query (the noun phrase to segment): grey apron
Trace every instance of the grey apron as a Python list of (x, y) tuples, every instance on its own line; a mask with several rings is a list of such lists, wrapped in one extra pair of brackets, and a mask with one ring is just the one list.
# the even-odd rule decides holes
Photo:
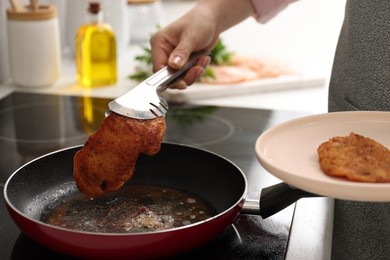
[[(336, 51), (329, 89), (329, 111), (373, 110), (390, 111), (390, 0), (347, 0), (344, 21)], [(336, 200), (335, 205), (332, 247), (332, 259), (390, 259), (390, 203), (377, 203)]]

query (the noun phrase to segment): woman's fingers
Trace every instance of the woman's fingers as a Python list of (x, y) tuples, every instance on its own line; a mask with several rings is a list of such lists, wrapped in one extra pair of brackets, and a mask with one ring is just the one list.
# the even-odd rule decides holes
[(186, 87), (191, 85), (197, 81), (204, 73), (207, 66), (209, 65), (210, 61), (210, 57), (208, 56), (201, 56), (195, 65), (187, 71), (181, 80), (178, 81), (169, 88), (181, 89), (185, 89)]

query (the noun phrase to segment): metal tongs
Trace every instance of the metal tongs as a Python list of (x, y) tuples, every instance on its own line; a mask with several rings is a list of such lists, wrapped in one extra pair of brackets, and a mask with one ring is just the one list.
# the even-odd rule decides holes
[(152, 119), (158, 117), (164, 116), (168, 109), (168, 103), (160, 94), (175, 82), (187, 71), (194, 65), (200, 57), (209, 54), (205, 51), (199, 51), (201, 52), (196, 52), (191, 55), (186, 65), (181, 70), (175, 70), (165, 67), (158, 71), (148, 78), (126, 93), (112, 101), (108, 104), (109, 110), (106, 115), (110, 113), (111, 111), (124, 116), (139, 119)]

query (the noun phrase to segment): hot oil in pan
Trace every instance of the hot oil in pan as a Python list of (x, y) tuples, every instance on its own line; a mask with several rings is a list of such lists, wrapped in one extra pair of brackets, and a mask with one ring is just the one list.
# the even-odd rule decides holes
[(50, 224), (73, 230), (104, 233), (123, 233), (146, 232), (161, 230), (187, 225), (204, 220), (213, 216), (216, 212), (207, 202), (192, 194), (179, 190), (165, 187), (150, 185), (125, 185), (118, 192), (108, 193), (93, 199), (88, 198), (84, 195), (79, 193), (71, 195), (55, 205), (48, 206), (41, 217), (41, 221)]

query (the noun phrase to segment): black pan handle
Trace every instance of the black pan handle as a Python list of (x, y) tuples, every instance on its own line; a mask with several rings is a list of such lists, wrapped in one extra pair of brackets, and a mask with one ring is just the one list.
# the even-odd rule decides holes
[(260, 215), (264, 219), (265, 219), (275, 214), (294, 203), (298, 200), (305, 197), (320, 197), (320, 195), (315, 194), (311, 193), (298, 189), (283, 182), (277, 184), (263, 189), (259, 200), (251, 199), (245, 199), (243, 207), (241, 210), (241, 213), (246, 214)]
[(269, 217), (280, 211), (300, 199), (306, 197), (321, 197), (315, 194), (304, 191), (293, 187), (283, 182), (266, 188), (262, 189), (260, 200), (260, 216), (264, 219)]

